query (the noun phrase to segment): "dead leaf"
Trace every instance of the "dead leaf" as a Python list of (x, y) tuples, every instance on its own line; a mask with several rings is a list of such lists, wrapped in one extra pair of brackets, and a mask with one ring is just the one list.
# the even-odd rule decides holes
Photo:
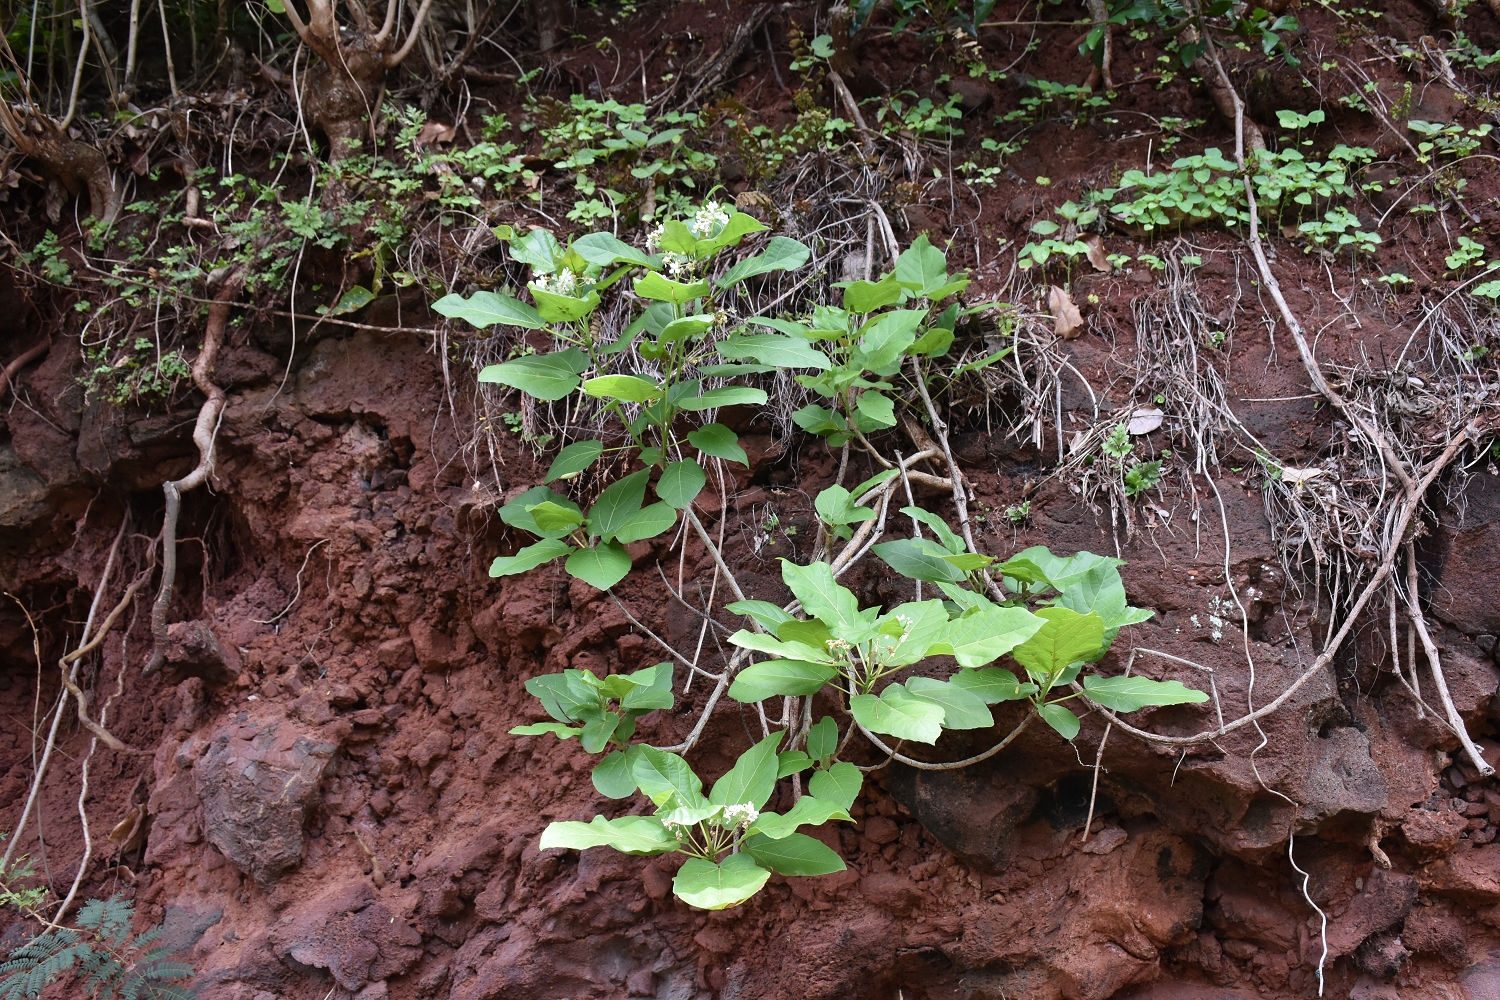
[(1130, 435), (1137, 436), (1149, 433), (1157, 429), (1162, 425), (1164, 417), (1163, 411), (1158, 408), (1153, 407), (1135, 410), (1131, 415), (1126, 429)]
[(435, 121), (430, 121), (423, 125), (413, 143), (415, 148), (420, 150), (433, 145), (452, 142), (457, 134), (454, 126)]
[(1067, 340), (1075, 339), (1082, 331), (1084, 322), (1079, 310), (1066, 290), (1055, 285), (1050, 288), (1048, 301), (1049, 307), (1054, 319), (1054, 332), (1060, 339)]
[(1109, 273), (1113, 271), (1113, 266), (1108, 262), (1102, 237), (1094, 233), (1088, 233), (1081, 237), (1081, 241), (1086, 245), (1088, 260), (1095, 270), (1104, 273)]
[(1319, 468), (1304, 468), (1282, 467), (1281, 472), (1281, 477), (1284, 482), (1294, 486), (1299, 486), (1308, 482), (1315, 478), (1324, 474), (1326, 470)]
[(149, 822), (146, 805), (135, 805), (109, 832), (108, 839), (117, 846), (118, 853), (122, 855), (138, 848), (144, 841)]
[(132, 171), (138, 176), (143, 176), (150, 171), (150, 160), (148, 152), (143, 149), (137, 151), (130, 156), (129, 160)]

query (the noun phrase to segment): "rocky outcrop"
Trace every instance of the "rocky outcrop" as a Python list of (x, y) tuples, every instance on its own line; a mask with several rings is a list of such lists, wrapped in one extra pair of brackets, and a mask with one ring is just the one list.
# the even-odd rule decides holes
[(263, 713), (253, 718), (244, 713), (210, 735), (193, 767), (196, 789), (202, 804), (204, 835), (225, 857), (264, 886), (299, 865), (303, 849), (303, 826), (309, 809), (316, 801), (337, 746), (275, 714)]

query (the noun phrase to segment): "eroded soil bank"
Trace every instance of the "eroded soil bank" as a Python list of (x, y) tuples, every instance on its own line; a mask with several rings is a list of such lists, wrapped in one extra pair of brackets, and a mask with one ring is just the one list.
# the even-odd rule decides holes
[[(472, 353), (415, 290), (310, 329), (264, 307), (237, 310), (214, 377), (227, 393), (211, 487), (185, 496), (167, 667), (142, 678), (151, 642), (148, 601), (134, 603), (84, 677), (98, 706), (123, 679), (107, 727), (140, 755), (95, 750), (86, 805), (94, 848), (85, 894), (127, 893), (197, 967), (200, 995), (211, 1000), (625, 998), (1293, 998), (1323, 996), (1375, 1000), (1500, 998), (1500, 790), (1459, 754), (1456, 737), (1395, 678), (1386, 607), (1370, 608), (1337, 657), (1258, 723), (1184, 750), (1138, 741), (1089, 714), (1072, 745), (1037, 725), (999, 755), (962, 771), (873, 770), (848, 823), (818, 829), (849, 870), (811, 880), (779, 878), (747, 905), (708, 915), (671, 897), (672, 865), (609, 852), (537, 851), (544, 825), (623, 807), (596, 794), (576, 743), (506, 733), (542, 717), (523, 680), (570, 666), (609, 674), (662, 658), (645, 626), (677, 647), (693, 645), (701, 623), (666, 587), (713, 578), (709, 554), (693, 539), (633, 545), (636, 572), (611, 597), (552, 568), (492, 581), (488, 562), (522, 544), (495, 511), (542, 478), (549, 461), (507, 431), (481, 456)], [(1120, 555), (1130, 602), (1156, 612), (1131, 641), (1196, 664), (1170, 674), (1214, 689), (1216, 703), (1143, 713), (1151, 732), (1186, 735), (1270, 703), (1306, 671), (1340, 621), (1313, 559), (1288, 576), (1285, 523), (1273, 532), (1261, 448), (1289, 471), (1322, 468), (1323, 481), (1374, 474), (1334, 462), (1350, 428), (1319, 396), (1239, 237), (1205, 229), (1174, 243), (1114, 232), (1105, 249), (1172, 258), (1168, 271), (1077, 268), (1069, 277), (1086, 329), (1044, 345), (1070, 367), (1041, 409), (1002, 393), (951, 410), (954, 453), (973, 489), (982, 549), (1002, 557), (1034, 544)], [(195, 466), (192, 428), (201, 397), (125, 409), (85, 395), (78, 326), (60, 321), (45, 292), (9, 268), (0, 278), (0, 352), (8, 360), (50, 339), (50, 347), (16, 373), (0, 446), (0, 585), (19, 599), (0, 608), (0, 801), (11, 824), (34, 774), (34, 724), (59, 695), (57, 660), (75, 641), (122, 521), (148, 536), (162, 524), (162, 484)], [(1453, 702), (1490, 763), (1500, 765), (1500, 474), (1483, 456), (1430, 491), (1415, 572)], [(1005, 293), (1046, 319), (1046, 285), (1012, 285), (1014, 254), (1039, 216), (1152, 154), (1121, 126), (1048, 121), (978, 198), (978, 210), (908, 177), (889, 204), (905, 243), (923, 230), (955, 235), (952, 263), (975, 269), (977, 297)], [(1430, 374), (1390, 364), (1451, 296), (1440, 230), (1419, 220), (1387, 238), (1379, 262), (1413, 261), (1416, 289), (1397, 296), (1343, 259), (1279, 240), (1271, 261), (1327, 372)], [(838, 452), (749, 408), (725, 413), (750, 455), (729, 489), (698, 501), (750, 597), (786, 602), (777, 562), (815, 534), (812, 498), (837, 475)], [(1151, 446), (1172, 449), (1176, 475), (1132, 506), (1131, 524), (1076, 477), (1053, 475), (1074, 437), (1151, 403), (1169, 415)], [(83, 854), (78, 774), (92, 735), (66, 718), (36, 819), (16, 836), (54, 890), (64, 892)], [(1208, 97), (1185, 84), (1126, 90), (1119, 106), (1210, 121), (1188, 145), (1234, 144)], [(719, 711), (694, 757), (700, 773), (721, 774), (760, 731), (753, 712)], [(1420, 168), (1380, 122), (1329, 106), (1340, 141), (1378, 148), (1389, 183)], [(869, 38), (863, 57), (873, 79), (907, 73), (920, 92), (944, 96), (914, 41)], [(708, 695), (702, 684), (641, 721), (640, 737), (665, 746), (686, 735)], [(1012, 76), (964, 95), (973, 140), (1028, 92)], [(911, 584), (871, 560), (844, 579), (866, 605), (909, 600)], [(1468, 179), (1473, 231), (1500, 241), (1494, 165)], [(616, 68), (593, 44), (560, 49), (559, 93)], [(1439, 80), (1418, 75), (1421, 118), (1483, 120)], [(1302, 92), (1297, 78), (1254, 77), (1251, 109), (1264, 124)], [(1065, 29), (1027, 65), (1060, 80), (1086, 72)], [(1224, 389), (1227, 413), (1195, 423), (1179, 374)], [(752, 46), (731, 86), (747, 102), (776, 78), (766, 55)], [(1385, 26), (1419, 45), (1434, 13), (1393, 3)], [(815, 189), (779, 204), (776, 230), (797, 237)], [(933, 759), (955, 759), (990, 745), (986, 732), (943, 738)], [(813, 14), (793, 5), (767, 31), (786, 75), (787, 27)], [(1307, 45), (1333, 48), (1343, 29), (1314, 9)], [(1493, 316), (1476, 312), (1465, 341), (1499, 348)], [(1392, 377), (1385, 389), (1421, 415), (1426, 396)], [(1476, 7), (1471, 31), (1493, 50), (1500, 26)], [(918, 487), (919, 503), (952, 518), (952, 498)], [(1026, 49), (1010, 30), (983, 39), (996, 52)], [(767, 116), (796, 113), (787, 95), (759, 99)], [(504, 204), (489, 222), (515, 222), (525, 206)], [(344, 261), (314, 261), (334, 286)], [(1122, 669), (1131, 650), (1116, 647), (1103, 666)], [(1195, 444), (1217, 452), (1193, 475)], [(1001, 706), (997, 734), (1021, 717)]]

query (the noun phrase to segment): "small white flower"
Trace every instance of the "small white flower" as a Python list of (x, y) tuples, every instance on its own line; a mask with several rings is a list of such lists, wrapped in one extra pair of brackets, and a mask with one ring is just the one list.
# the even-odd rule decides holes
[(664, 232), (664, 224), (660, 224), (649, 231), (646, 237), (646, 244), (648, 251), (654, 251), (659, 245)]
[(759, 814), (757, 809), (751, 805), (747, 803), (726, 806), (723, 811), (724, 826), (734, 827), (743, 825), (747, 827), (758, 819)]
[(729, 215), (717, 201), (708, 201), (695, 214), (694, 219), (689, 228), (698, 239), (706, 239), (715, 235), (722, 227), (728, 223)]
[(663, 265), (675, 279), (691, 273), (693, 261), (686, 255), (671, 251), (666, 251), (662, 253)]
[(575, 296), (577, 287), (577, 277), (573, 271), (565, 269), (554, 275), (536, 274), (529, 283), (530, 288), (563, 296)]

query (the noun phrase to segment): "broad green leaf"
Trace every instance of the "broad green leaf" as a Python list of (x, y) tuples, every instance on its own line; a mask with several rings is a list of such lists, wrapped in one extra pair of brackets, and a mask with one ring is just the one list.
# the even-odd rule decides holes
[(770, 239), (762, 252), (736, 263), (716, 282), (721, 289), (726, 289), (748, 278), (778, 270), (792, 270), (804, 266), (810, 258), (810, 249), (796, 240), (778, 235)]
[(660, 331), (659, 338), (662, 343), (673, 343), (702, 332), (712, 327), (715, 321), (714, 316), (707, 314), (702, 314), (676, 319), (666, 324)]
[(641, 508), (649, 475), (649, 470), (640, 470), (613, 483), (602, 492), (589, 510), (588, 523), (590, 535), (607, 539), (623, 528)]
[(704, 805), (700, 806), (681, 806), (657, 812), (656, 817), (666, 825), (675, 826), (691, 827), (703, 822), (721, 819), (724, 809), (724, 805)]
[(879, 697), (871, 694), (862, 694), (851, 697), (850, 706), (854, 718), (869, 730), (905, 740), (930, 744), (935, 743), (941, 733), (945, 710), (941, 705), (912, 696), (900, 683), (888, 685)]
[(675, 850), (679, 845), (657, 818), (644, 816), (626, 816), (615, 819), (596, 816), (589, 822), (553, 822), (544, 830), (539, 845), (540, 850), (559, 848), (584, 850), (607, 845), (627, 854), (652, 855)]
[(709, 796), (709, 803), (718, 805), (750, 804), (758, 810), (764, 805), (774, 791), (779, 763), (776, 750), (784, 735), (780, 730), (764, 738), (740, 756), (733, 767), (714, 784)]
[(522, 493), (500, 509), (499, 514), (503, 523), (540, 536), (557, 538), (567, 534), (570, 529), (549, 532), (541, 528), (527, 508), (547, 502), (575, 511), (579, 510), (578, 505), (562, 495), (556, 493), (545, 486), (536, 486)]
[(942, 559), (957, 568), (967, 573), (989, 566), (995, 559), (990, 556), (976, 553), (964, 552), (960, 553), (943, 555)]
[(791, 413), (793, 422), (809, 433), (829, 437), (830, 443), (836, 445), (848, 438), (848, 426), (843, 416), (830, 409), (814, 404), (809, 404)]
[(745, 850), (760, 865), (782, 876), (814, 876), (834, 873), (845, 869), (845, 864), (839, 855), (820, 841), (804, 834), (791, 833), (781, 838), (774, 839), (762, 834), (752, 836), (746, 840)]
[(551, 482), (558, 479), (575, 475), (585, 470), (593, 464), (603, 452), (604, 445), (602, 441), (594, 440), (587, 440), (573, 443), (563, 448), (552, 462), (544, 481)]
[(954, 340), (954, 333), (952, 329), (941, 327), (934, 327), (918, 338), (909, 349), (909, 354), (932, 357), (941, 357), (947, 353)]
[(862, 788), (863, 776), (856, 765), (848, 762), (837, 762), (830, 768), (816, 772), (809, 780), (809, 793), (820, 800), (834, 803), (846, 810), (852, 807)]
[(699, 494), (706, 483), (706, 475), (700, 464), (693, 458), (667, 465), (655, 487), (655, 491), (660, 498), (671, 506), (680, 510), (688, 507)]
[(815, 509), (826, 524), (833, 525), (842, 525), (872, 519), (877, 515), (871, 508), (853, 506), (851, 493), (842, 486), (832, 485), (819, 492), (814, 502)]
[(1068, 709), (1061, 705), (1055, 704), (1043, 705), (1039, 710), (1039, 714), (1044, 721), (1067, 740), (1071, 740), (1077, 736), (1081, 728), (1081, 724), (1078, 718)]
[(581, 743), (584, 750), (589, 753), (598, 753), (606, 747), (621, 721), (621, 715), (611, 711), (599, 714), (585, 723), (581, 736)]
[(1030, 590), (1044, 589), (1051, 586), (1051, 582), (1042, 568), (1031, 559), (1015, 556), (996, 567), (1012, 590), (1019, 590), (1010, 581), (1022, 584)]
[(544, 532), (553, 533), (561, 531), (569, 532), (584, 522), (584, 516), (578, 511), (551, 501), (545, 501), (539, 504), (528, 507), (527, 511), (536, 523)]
[(1069, 557), (1061, 558), (1054, 555), (1044, 546), (1034, 546), (1017, 553), (1016, 557), (1030, 560), (1042, 569), (1047, 579), (1060, 591), (1066, 591), (1078, 580), (1083, 579), (1095, 566), (1104, 565), (1117, 567), (1125, 564), (1124, 560), (1102, 556), (1086, 551), (1080, 551)]
[(596, 398), (616, 399), (640, 403), (653, 401), (661, 398), (664, 394), (662, 389), (654, 383), (638, 377), (629, 375), (605, 375), (589, 379), (581, 384), (585, 393)]
[(750, 832), (760, 834), (770, 839), (781, 839), (795, 832), (799, 826), (806, 825), (818, 826), (834, 818), (847, 820), (851, 818), (845, 808), (836, 803), (819, 799), (811, 795), (805, 795), (785, 814), (763, 813), (750, 828)]
[(531, 293), (537, 304), (537, 313), (541, 319), (550, 323), (571, 322), (585, 318), (598, 306), (600, 299), (598, 292), (591, 289), (584, 297), (557, 294), (534, 287), (528, 286)]
[(732, 211), (726, 225), (716, 236), (698, 241), (694, 252), (698, 258), (706, 257), (723, 248), (736, 245), (747, 235), (765, 231), (768, 227), (747, 213)]
[(621, 699), (621, 708), (627, 711), (640, 712), (674, 707), (673, 687), (674, 665), (669, 662), (662, 662), (651, 667), (643, 668), (629, 675), (638, 685)]
[(490, 577), (499, 577), (524, 573), (564, 555), (569, 555), (575, 551), (574, 547), (558, 539), (544, 539), (523, 548), (513, 556), (496, 557), (492, 563), (489, 572)]
[(911, 246), (898, 257), (894, 273), (897, 281), (905, 288), (921, 294), (927, 295), (949, 283), (946, 259), (942, 251), (932, 246), (925, 233), (918, 236)]
[(759, 374), (775, 371), (777, 366), (762, 364), (745, 364), (734, 363), (730, 364), (717, 364), (697, 365), (697, 372), (704, 377), (713, 377), (732, 378), (744, 375)]
[(913, 506), (901, 507), (901, 512), (925, 525), (932, 530), (949, 553), (963, 553), (966, 548), (964, 540), (952, 530), (941, 517), (924, 509)]
[(674, 894), (688, 904), (706, 910), (720, 910), (743, 903), (761, 889), (771, 874), (767, 869), (760, 867), (749, 853), (730, 854), (719, 864), (695, 857), (689, 858), (673, 879)]
[(785, 368), (807, 368), (826, 370), (832, 367), (831, 361), (821, 352), (812, 347), (804, 337), (773, 334), (737, 335), (728, 338), (717, 346), (718, 354), (728, 360), (752, 359), (767, 365)]
[(927, 657), (935, 644), (946, 641), (949, 621), (947, 612), (940, 600), (904, 603), (880, 619), (882, 632), (886, 631), (887, 626), (894, 624), (901, 631), (892, 633), (900, 637), (896, 645), (884, 659), (891, 665), (904, 665), (913, 664)]
[(778, 778), (790, 776), (813, 767), (815, 762), (804, 751), (786, 751), (777, 754), (778, 761), (777, 774)]
[(627, 544), (655, 537), (672, 528), (677, 523), (677, 510), (665, 502), (658, 502), (647, 506), (628, 517), (614, 532), (614, 539), (623, 544)]
[(808, 729), (806, 741), (807, 753), (816, 760), (821, 762), (833, 756), (837, 749), (839, 733), (838, 724), (832, 716), (825, 716)]
[(594, 548), (575, 551), (566, 560), (565, 569), (571, 575), (601, 590), (609, 590), (629, 573), (631, 566), (631, 557), (617, 541), (602, 542)]
[(816, 562), (803, 567), (786, 560), (782, 560), (782, 578), (809, 615), (821, 619), (830, 626), (856, 624), (859, 620), (858, 601), (850, 591), (834, 579), (831, 566), (825, 562)]
[(900, 471), (894, 469), (889, 469), (876, 474), (853, 488), (850, 492), (852, 498), (858, 501), (862, 501), (868, 498), (868, 494), (873, 490), (898, 476)]
[(738, 442), (738, 438), (733, 431), (721, 424), (711, 423), (687, 434), (688, 440), (693, 446), (709, 456), (739, 463), (748, 467), (748, 456)]
[(663, 250), (689, 256), (693, 256), (698, 244), (698, 239), (687, 225), (678, 220), (668, 220), (663, 225), (659, 243)]
[(1082, 615), (1068, 608), (1051, 607), (1038, 609), (1037, 616), (1046, 620), (1031, 637), (1010, 651), (1013, 658), (1030, 672), (1034, 680), (1045, 688), (1052, 683), (1070, 666), (1089, 661), (1098, 651), (1103, 642), (1104, 623), (1097, 614)]
[(896, 572), (910, 579), (936, 583), (941, 582), (957, 583), (965, 579), (965, 574), (943, 557), (950, 553), (933, 540), (912, 538), (879, 543), (871, 547), (875, 554)]
[(557, 268), (559, 259), (565, 254), (562, 247), (551, 233), (542, 229), (533, 229), (524, 236), (511, 240), (509, 244), (509, 253), (512, 259), (520, 263), (529, 265), (542, 273), (551, 273)]
[(755, 663), (741, 670), (732, 683), (728, 693), (731, 698), (742, 703), (751, 703), (778, 696), (812, 695), (836, 675), (835, 669), (829, 665), (789, 659), (778, 659)]
[(540, 329), (545, 325), (534, 307), (511, 296), (488, 291), (478, 291), (467, 299), (455, 294), (446, 295), (432, 304), (432, 310), (446, 317), (464, 320), (474, 327), (482, 329), (497, 325), (510, 326), (526, 329)]
[(1037, 689), (1034, 684), (1020, 682), (1011, 671), (998, 668), (961, 669), (948, 680), (951, 686), (969, 691), (981, 699), (986, 705), (1015, 700), (1021, 700), (1035, 693)]
[(574, 347), (554, 354), (525, 356), (484, 368), (478, 376), (478, 381), (505, 384), (544, 401), (555, 401), (568, 396), (581, 385), (580, 373), (588, 368), (588, 357)]
[(702, 793), (702, 782), (684, 759), (675, 754), (665, 752), (642, 744), (638, 756), (633, 755), (632, 764), (633, 775), (641, 791), (659, 807), (674, 801), (680, 805), (691, 806), (708, 805)]
[[(815, 650), (822, 651), (826, 650), (828, 641), (832, 639), (833, 635), (824, 623), (817, 619), (801, 620), (794, 619), (779, 624), (775, 630), (776, 637), (788, 643), (800, 643)], [(829, 659), (826, 654), (820, 659)]]
[(1088, 566), (1087, 571), (1068, 580), (1066, 587), (1051, 603), (1055, 606), (1068, 608), (1082, 614), (1097, 613), (1104, 622), (1105, 630), (1101, 648), (1095, 659), (1103, 656), (1115, 639), (1122, 626), (1147, 620), (1153, 615), (1153, 611), (1128, 606), (1125, 589), (1117, 567), (1107, 561)]
[(925, 310), (902, 309), (881, 314), (866, 326), (860, 341), (851, 355), (855, 364), (881, 375), (893, 374), (898, 366), (904, 353), (915, 341), (915, 332), (926, 314)]
[(774, 633), (777, 627), (784, 622), (795, 620), (792, 616), (779, 607), (768, 602), (756, 600), (746, 600), (732, 603), (726, 606), (726, 610), (734, 614), (749, 616), (763, 627)]
[(933, 646), (931, 653), (950, 653), (963, 667), (982, 667), (1008, 652), (1012, 653), (1038, 633), (1046, 624), (1042, 619), (1023, 608), (991, 606), (964, 615), (950, 622), (942, 643)]
[(968, 612), (975, 609), (988, 609), (998, 606), (983, 595), (947, 582), (938, 582), (937, 585), (948, 598), (952, 602), (959, 607), (961, 613)]
[[(740, 630), (730, 636), (729, 641), (734, 645), (775, 656), (811, 660), (817, 662), (831, 662), (831, 658), (821, 643), (816, 645), (791, 638), (784, 639), (779, 636)], [(778, 631), (791, 623), (790, 621), (777, 626)]]
[(890, 397), (880, 392), (867, 390), (859, 395), (856, 401), (856, 407), (863, 419), (860, 430), (867, 432), (870, 428), (886, 428), (895, 426), (897, 421), (894, 412), (894, 404)]
[(525, 681), (524, 686), (527, 692), (538, 698), (544, 708), (552, 718), (561, 722), (577, 721), (586, 717), (594, 717), (600, 714), (598, 694), (579, 683), (572, 675), (577, 671), (564, 671), (563, 673), (534, 676)]
[(952, 730), (989, 728), (994, 725), (994, 719), (984, 700), (974, 693), (959, 686), (930, 678), (917, 676), (909, 678), (904, 684), (910, 694), (941, 706), (944, 710), (943, 727)]
[(729, 386), (708, 390), (695, 397), (684, 399), (677, 403), (682, 410), (694, 411), (738, 405), (764, 405), (768, 398), (767, 393), (762, 389), (740, 386)]
[(508, 731), (510, 735), (525, 736), (534, 736), (552, 734), (563, 740), (582, 734), (582, 729), (557, 722), (549, 722), (518, 726)]
[(898, 301), (902, 291), (901, 285), (891, 275), (877, 282), (855, 281), (849, 284), (844, 290), (843, 300), (845, 309), (854, 313), (869, 313)]
[(629, 797), (635, 793), (637, 785), (633, 775), (629, 757), (625, 751), (613, 750), (602, 758), (592, 771), (592, 782), (597, 791), (608, 798), (621, 799)]
[(1133, 712), (1145, 707), (1204, 703), (1210, 698), (1206, 692), (1188, 688), (1177, 680), (1157, 681), (1137, 676), (1101, 677), (1090, 675), (1083, 678), (1083, 686), (1088, 697), (1099, 705), (1117, 712)]
[(694, 299), (706, 296), (709, 290), (707, 282), (682, 283), (666, 278), (659, 274), (652, 272), (635, 280), (634, 286), (636, 294), (644, 298), (668, 302), (678, 305), (684, 304)]
[(653, 269), (661, 267), (661, 258), (647, 254), (627, 244), (610, 234), (601, 232), (588, 234), (574, 241), (570, 248), (588, 262), (606, 268), (616, 263), (629, 263)]

